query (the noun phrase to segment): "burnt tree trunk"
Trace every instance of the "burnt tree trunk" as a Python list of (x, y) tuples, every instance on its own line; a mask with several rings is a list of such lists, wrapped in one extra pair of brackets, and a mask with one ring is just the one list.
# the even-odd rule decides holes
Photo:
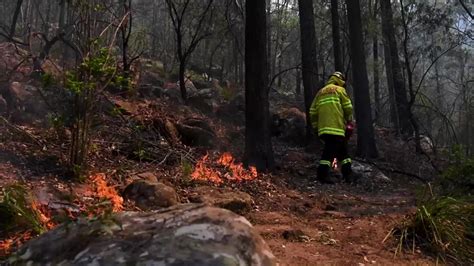
[(12, 21), (10, 26), (9, 37), (11, 39), (13, 39), (15, 34), (18, 18), (21, 11), (21, 7), (23, 2), (23, 0), (18, 0), (16, 6)]
[(368, 157), (373, 158), (378, 156), (374, 136), (374, 129), (372, 123), (372, 115), (370, 101), (369, 83), (367, 73), (366, 65), (363, 42), (361, 16), (359, 0), (346, 0), (348, 20), (349, 24), (350, 42), (351, 49), (353, 82), (355, 101), (355, 105), (357, 125), (357, 155), (361, 157)]
[(391, 124), (398, 130), (399, 130), (399, 125), (397, 112), (394, 93), (394, 86), (393, 77), (391, 69), (390, 49), (387, 43), (384, 40), (383, 44), (384, 50), (384, 54), (385, 68), (387, 80), (387, 89), (389, 93), (389, 97), (390, 115), (389, 119)]
[(341, 73), (344, 69), (342, 60), (340, 38), (339, 14), (338, 7), (338, 0), (331, 0), (331, 7), (332, 27), (333, 49), (334, 54), (335, 70), (336, 71), (341, 71)]
[(404, 80), (398, 52), (397, 41), (395, 37), (395, 31), (393, 21), (393, 17), (391, 5), (391, 0), (381, 0), (382, 22), (382, 28), (384, 32), (384, 41), (389, 49), (390, 55), (391, 71), (393, 79), (393, 86), (396, 106), (399, 124), (399, 129), (404, 136), (412, 135), (413, 131), (411, 126), (409, 105), (407, 97), (407, 91)]
[[(380, 92), (379, 57), (379, 43), (378, 32), (376, 31), (373, 35), (373, 42), (372, 46), (373, 58), (373, 69), (374, 75), (373, 79), (374, 87), (374, 93), (375, 113), (375, 118), (374, 116), (375, 123), (379, 123), (381, 108)], [(373, 5), (372, 16), (373, 21), (376, 26), (378, 23), (378, 11), (377, 13), (378, 2), (379, 1), (375, 0)]]
[(245, 102), (246, 107), (245, 114), (246, 119), (245, 140), (245, 155), (244, 162), (248, 165), (256, 166), (259, 171), (271, 170), (274, 166), (274, 159), (270, 133), (269, 102), (268, 95), (269, 91), (268, 84), (267, 38), (266, 25), (266, 7), (265, 0), (254, 0), (252, 1), (246, 1), (245, 49)]
[(317, 84), (319, 83), (317, 79), (317, 63), (316, 40), (314, 21), (313, 0), (298, 0), (301, 38), (302, 68), (302, 73), (304, 92), (304, 98), (306, 118), (306, 134), (308, 143), (312, 139), (313, 131), (310, 120), (309, 110), (315, 94)]

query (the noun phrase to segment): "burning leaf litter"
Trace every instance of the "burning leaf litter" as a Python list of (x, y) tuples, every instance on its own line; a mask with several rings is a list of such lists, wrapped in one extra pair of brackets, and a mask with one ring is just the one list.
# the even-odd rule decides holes
[(111, 202), (113, 211), (115, 212), (123, 210), (123, 199), (118, 193), (115, 188), (108, 185), (105, 179), (105, 174), (100, 173), (90, 177), (90, 179), (93, 183), (94, 186), (96, 190), (97, 195), (101, 198), (108, 200)]
[(16, 234), (16, 235), (10, 238), (3, 240), (0, 241), (0, 258), (8, 255), (11, 251), (11, 250), (20, 246), (32, 238), (32, 231), (28, 230), (28, 231)]
[[(221, 156), (215, 163), (209, 159), (209, 154), (207, 154), (200, 160), (196, 164), (194, 172), (190, 175), (193, 180), (198, 180), (209, 181), (216, 184), (220, 184), (224, 182), (224, 179), (232, 181), (247, 181), (255, 179), (258, 175), (257, 169), (251, 165), (248, 170), (244, 168), (243, 163), (236, 163), (231, 153), (225, 152)], [(228, 171), (220, 171), (209, 166), (216, 163), (222, 167), (223, 167)]]

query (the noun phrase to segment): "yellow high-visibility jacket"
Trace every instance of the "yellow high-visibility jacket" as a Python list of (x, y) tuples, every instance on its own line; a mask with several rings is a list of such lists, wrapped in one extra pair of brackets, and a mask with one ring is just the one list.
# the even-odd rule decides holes
[(353, 109), (351, 101), (344, 88), (335, 84), (344, 84), (344, 82), (333, 76), (328, 82), (317, 94), (312, 103), (310, 110), (310, 118), (313, 128), (318, 131), (319, 136), (325, 134), (341, 136), (345, 136), (346, 123), (352, 120), (353, 113)]

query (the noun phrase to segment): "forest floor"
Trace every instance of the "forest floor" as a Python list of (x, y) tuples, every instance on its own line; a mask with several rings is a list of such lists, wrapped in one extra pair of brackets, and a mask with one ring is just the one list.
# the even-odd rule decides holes
[[(384, 240), (392, 228), (416, 210), (416, 193), (422, 185), (418, 180), (398, 174), (384, 173), (393, 181), (387, 182), (365, 179), (351, 185), (341, 182), (334, 185), (325, 185), (311, 181), (315, 176), (319, 152), (318, 148), (304, 148), (290, 145), (276, 138), (274, 144), (277, 169), (270, 174), (261, 173), (253, 181), (237, 182), (226, 181), (218, 185), (207, 182), (183, 182), (180, 178), (185, 170), (180, 162), (139, 161), (106, 148), (110, 140), (100, 134), (96, 137), (90, 160), (92, 173), (106, 173), (108, 184), (122, 190), (131, 175), (142, 172), (153, 172), (161, 180), (175, 187), (179, 194), (181, 202), (186, 203), (196, 186), (247, 192), (253, 199), (253, 209), (244, 214), (266, 241), (282, 265), (432, 265), (436, 262), (420, 250), (394, 255), (398, 243), (393, 239)], [(87, 190), (87, 183), (79, 183), (65, 179), (62, 164), (67, 153), (67, 146), (54, 136), (54, 131), (30, 124), (10, 125), (0, 122), (0, 187), (17, 182), (24, 182), (43, 205), (49, 206), (53, 203), (69, 204), (71, 210), (86, 208), (91, 196), (82, 196), (80, 190)], [(427, 163), (408, 150), (407, 145), (392, 139), (390, 135), (379, 129), (377, 139), (382, 158), (377, 163), (417, 174)], [(213, 154), (229, 151), (239, 158), (243, 151), (243, 127), (228, 125), (212, 117), (207, 117), (222, 139), (220, 147), (213, 150), (197, 149), (193, 151), (197, 159), (206, 153)], [(161, 111), (173, 114), (177, 120), (181, 114), (175, 105), (159, 104), (141, 100), (126, 100), (133, 106), (158, 106)], [(138, 210), (133, 203), (127, 202), (124, 210)], [(0, 241), (12, 237), (11, 233), (0, 233)], [(203, 113), (196, 112), (201, 118)], [(235, 136), (231, 140), (227, 136)]]

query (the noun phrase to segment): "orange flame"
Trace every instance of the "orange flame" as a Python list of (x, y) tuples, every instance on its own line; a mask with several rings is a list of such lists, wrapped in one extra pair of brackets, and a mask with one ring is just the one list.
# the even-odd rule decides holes
[(208, 166), (211, 162), (209, 160), (209, 155), (207, 154), (199, 161), (197, 163), (194, 171), (191, 176), (193, 180), (207, 180), (217, 184), (223, 183), (223, 177), (228, 180), (237, 181), (252, 180), (256, 178), (258, 174), (256, 167), (250, 167), (249, 170), (245, 169), (242, 163), (236, 163), (234, 158), (230, 153), (226, 152), (216, 161), (221, 166), (222, 166), (229, 170), (229, 172), (224, 174), (217, 170), (213, 169)]
[(256, 168), (252, 166), (250, 167), (250, 171), (245, 169), (242, 164), (243, 163), (235, 163), (235, 159), (233, 157), (230, 153), (227, 152), (222, 155), (218, 161), (218, 163), (225, 167), (227, 167), (232, 173), (232, 177), (227, 179), (240, 181), (245, 180), (252, 180), (256, 178), (258, 173), (257, 172)]
[(218, 172), (215, 171), (207, 166), (208, 162), (208, 159), (209, 155), (207, 154), (199, 161), (198, 161), (195, 167), (195, 171), (191, 174), (191, 178), (194, 180), (208, 180), (214, 183), (219, 184), (223, 182)]
[(57, 225), (52, 219), (49, 211), (45, 206), (35, 201), (32, 201), (31, 208), (32, 206), (32, 210), (38, 214), (38, 218), (45, 228), (49, 230), (53, 228)]
[(21, 233), (14, 236), (8, 239), (2, 240), (0, 242), (0, 257), (4, 257), (9, 255), (11, 252), (13, 248), (18, 247), (23, 243), (31, 239), (32, 237), (32, 233), (31, 231), (27, 231), (22, 233)]
[(90, 178), (94, 184), (96, 189), (96, 191), (99, 197), (109, 200), (112, 203), (113, 211), (119, 211), (123, 209), (123, 199), (117, 192), (114, 187), (109, 186), (105, 180), (105, 174), (100, 173), (90, 177)]

